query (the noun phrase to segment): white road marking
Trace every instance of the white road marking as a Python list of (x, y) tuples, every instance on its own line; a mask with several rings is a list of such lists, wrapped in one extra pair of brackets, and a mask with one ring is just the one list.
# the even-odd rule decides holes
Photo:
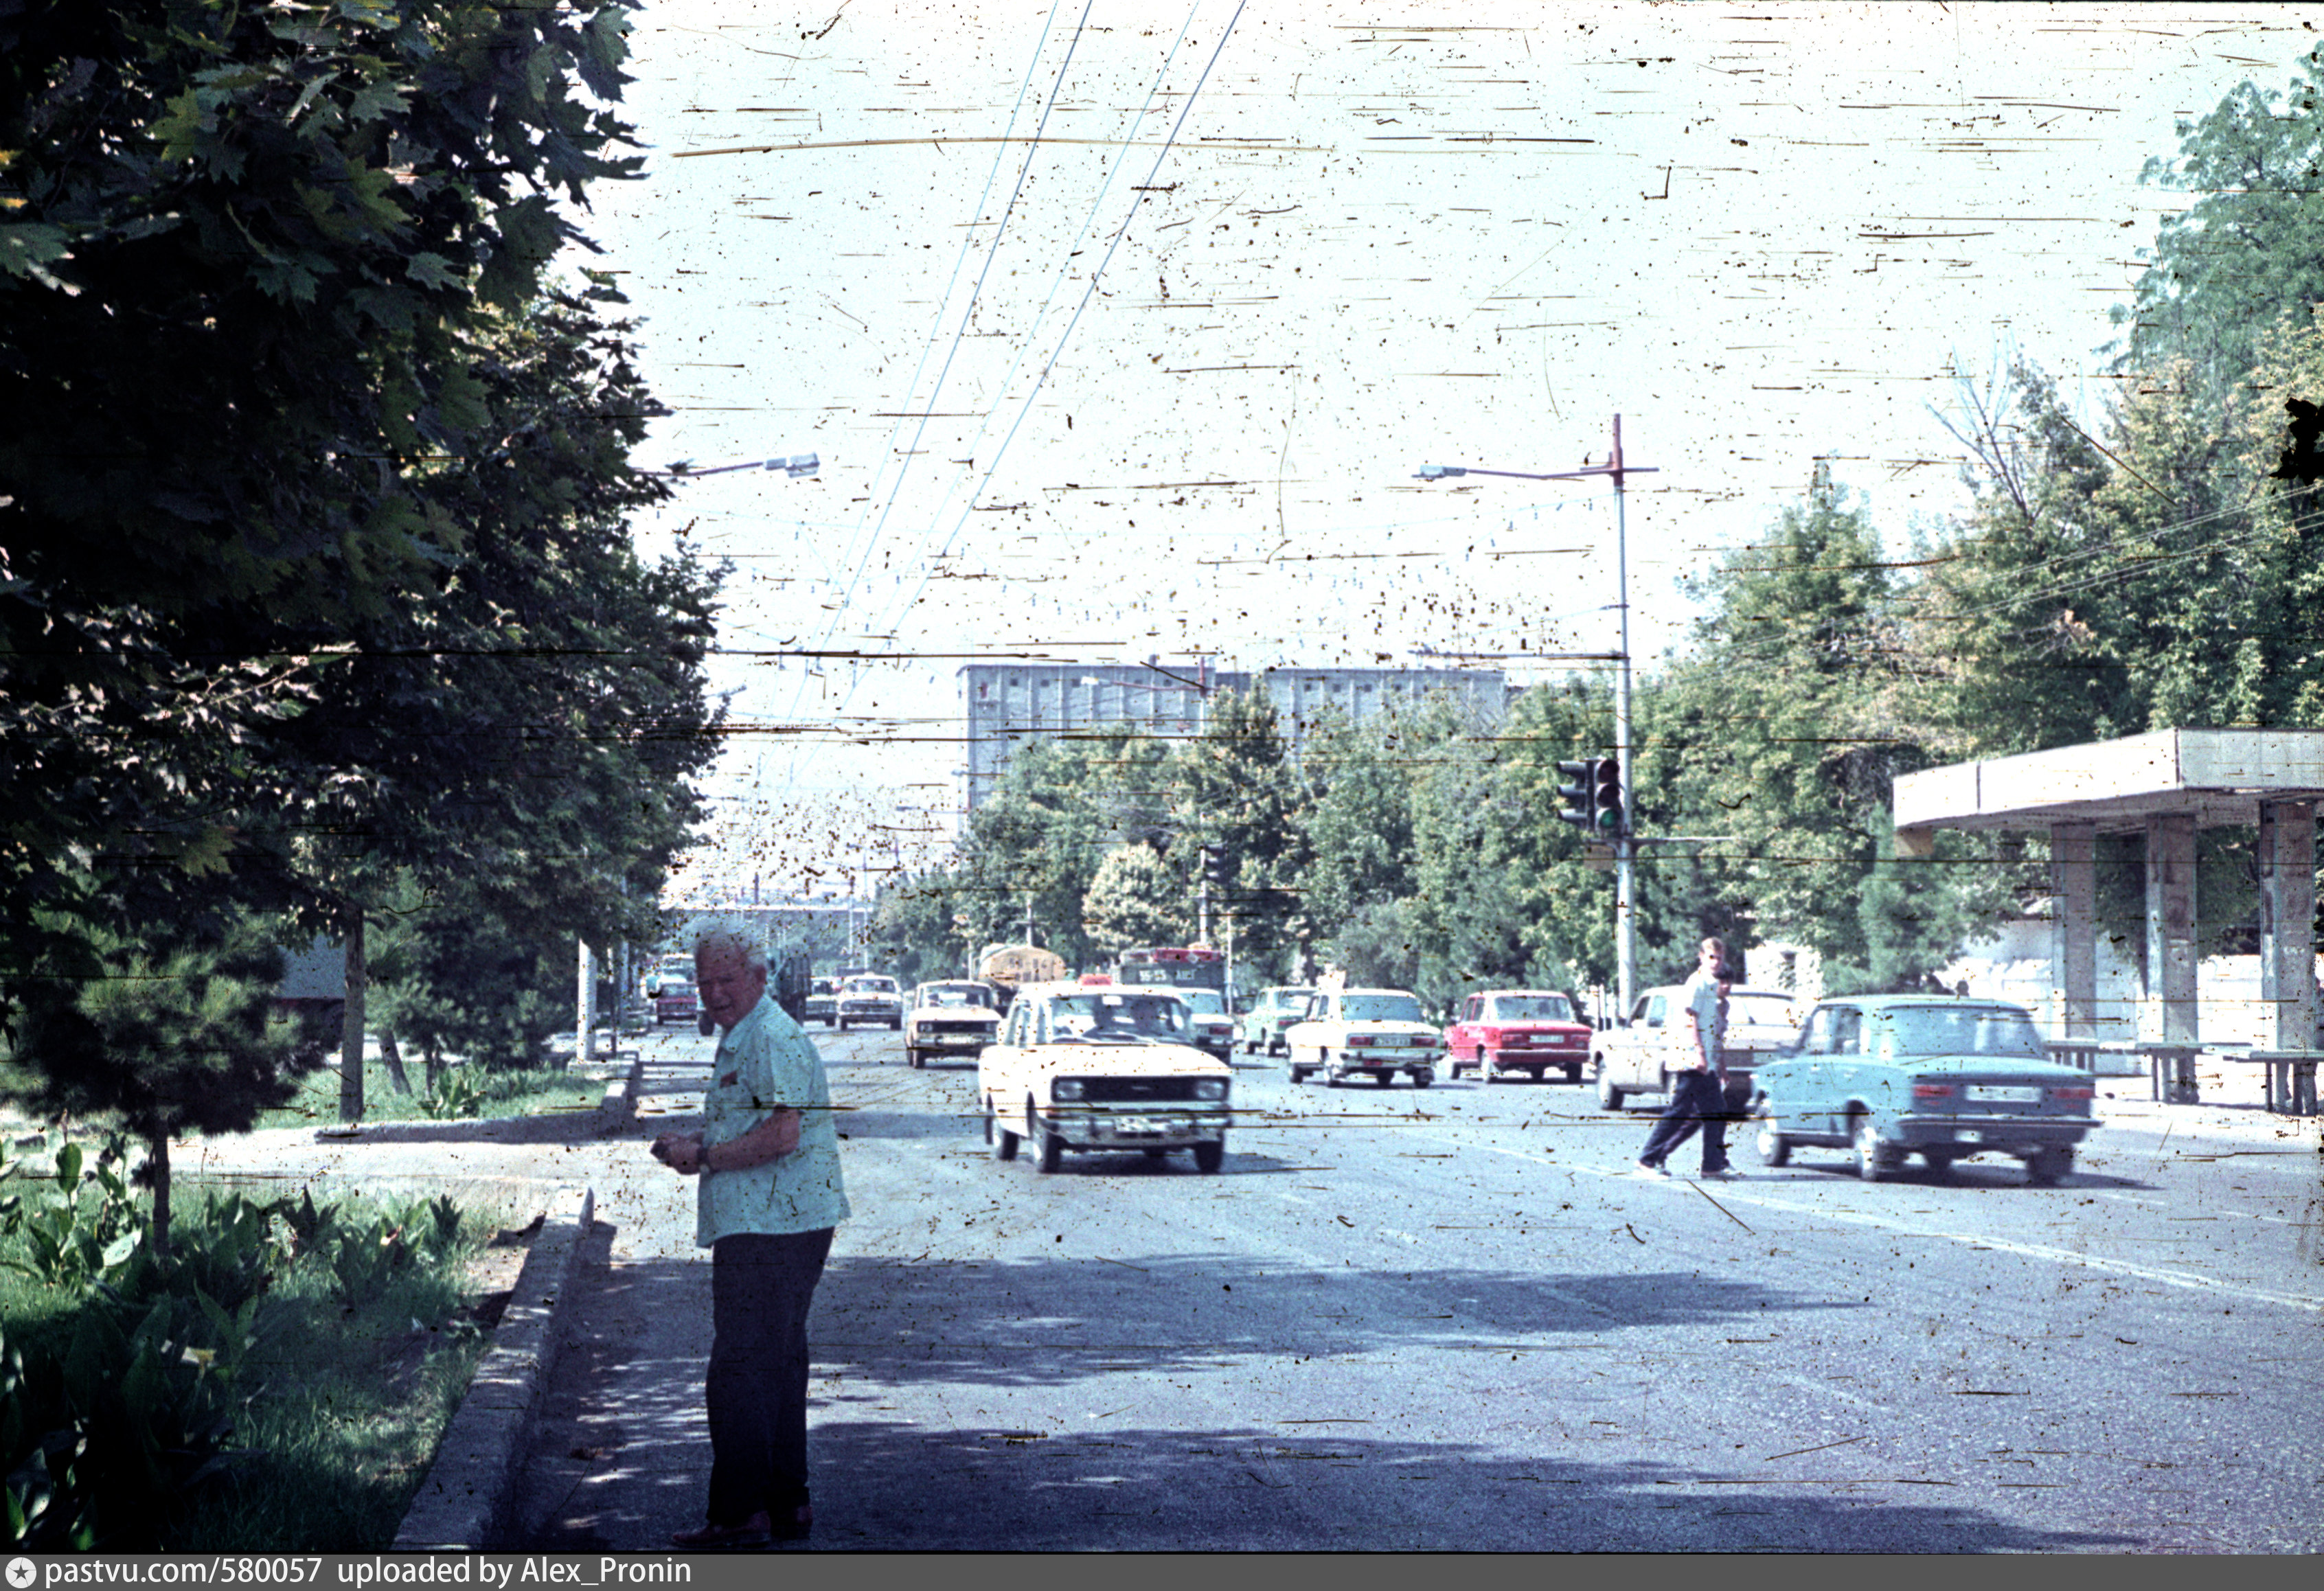
[[(2217, 1293), (2323, 1314), (2324, 1299), (2274, 1292), (2190, 1273), (2171, 1271), (2047, 1246), (2024, 1244), (1987, 1235), (1943, 1231), (1862, 1211), (1833, 1209), (1744, 1191), (1731, 1184), (1722, 1184), (1720, 1198), (1724, 1201), (1831, 1219), (2014, 1254), (2021, 1256), (2106, 1271), (2187, 1290)], [(1530, 1162), (1551, 1169), (1626, 1182), (1637, 1181), (1629, 1171), (1560, 1163), (1547, 1156), (1487, 1145), (1469, 1145), (1470, 1148)], [(1688, 1179), (1674, 1175), (1667, 1185), (1675, 1189), (1684, 1185)]]

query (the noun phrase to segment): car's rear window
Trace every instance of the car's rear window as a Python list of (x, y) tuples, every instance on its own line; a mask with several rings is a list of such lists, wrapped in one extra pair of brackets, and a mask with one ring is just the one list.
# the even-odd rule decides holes
[(1913, 1007), (1874, 1013), (1873, 1053), (1884, 1058), (1920, 1055), (1982, 1055), (2039, 1060), (2046, 1057), (2040, 1034), (2029, 1014), (2015, 1008), (1987, 1007)]
[(1341, 1014), (1343, 1018), (1353, 1021), (1396, 1021), (1420, 1022), (1425, 1020), (1416, 998), (1406, 994), (1360, 994), (1344, 997), (1341, 1003)]
[(1052, 1036), (1062, 1041), (1095, 1036), (1140, 1037), (1175, 1039), (1188, 1033), (1190, 1010), (1178, 996), (1147, 995), (1116, 991), (1061, 996), (1052, 1007), (1051, 1027)]
[(982, 986), (972, 984), (927, 986), (920, 992), (919, 1003), (923, 1007), (982, 1006), (987, 1002)]
[(1497, 996), (1487, 1002), (1487, 1015), (1489, 1019), (1510, 1021), (1570, 1021), (1574, 1019), (1570, 1002), (1561, 995)]
[(1796, 1028), (1801, 1018), (1794, 1002), (1779, 994), (1729, 993), (1728, 1018), (1729, 1024), (1745, 1024)]

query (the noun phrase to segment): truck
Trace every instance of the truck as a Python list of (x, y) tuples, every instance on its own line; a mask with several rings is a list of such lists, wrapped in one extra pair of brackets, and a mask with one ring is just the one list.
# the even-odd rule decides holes
[(976, 978), (992, 986), (1001, 998), (1001, 1008), (1005, 1012), (1019, 989), (1032, 984), (1062, 981), (1068, 978), (1070, 972), (1061, 956), (1028, 943), (1016, 945), (995, 943), (985, 945), (978, 959)]

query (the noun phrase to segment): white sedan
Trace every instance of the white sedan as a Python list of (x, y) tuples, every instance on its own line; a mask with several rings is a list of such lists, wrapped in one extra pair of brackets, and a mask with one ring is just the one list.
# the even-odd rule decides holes
[(1333, 1086), (1351, 1076), (1368, 1075), (1377, 1086), (1388, 1087), (1399, 1071), (1409, 1073), (1417, 1088), (1432, 1084), (1443, 1051), (1440, 1030), (1427, 1020), (1416, 996), (1408, 991), (1371, 989), (1323, 989), (1312, 997), (1305, 1019), (1293, 1025), (1285, 1035), (1291, 1081), (1302, 1082), (1310, 1072), (1321, 1071)]

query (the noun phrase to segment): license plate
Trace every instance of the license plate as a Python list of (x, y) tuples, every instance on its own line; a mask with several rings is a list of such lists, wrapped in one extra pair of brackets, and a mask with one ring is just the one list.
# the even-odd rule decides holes
[(1167, 1124), (1152, 1118), (1138, 1117), (1122, 1117), (1114, 1121), (1114, 1130), (1118, 1136), (1157, 1136), (1164, 1131)]
[(1966, 1090), (1967, 1099), (1977, 1101), (2004, 1103), (2038, 1103), (2043, 1096), (2039, 1087), (2025, 1086), (1969, 1085)]

